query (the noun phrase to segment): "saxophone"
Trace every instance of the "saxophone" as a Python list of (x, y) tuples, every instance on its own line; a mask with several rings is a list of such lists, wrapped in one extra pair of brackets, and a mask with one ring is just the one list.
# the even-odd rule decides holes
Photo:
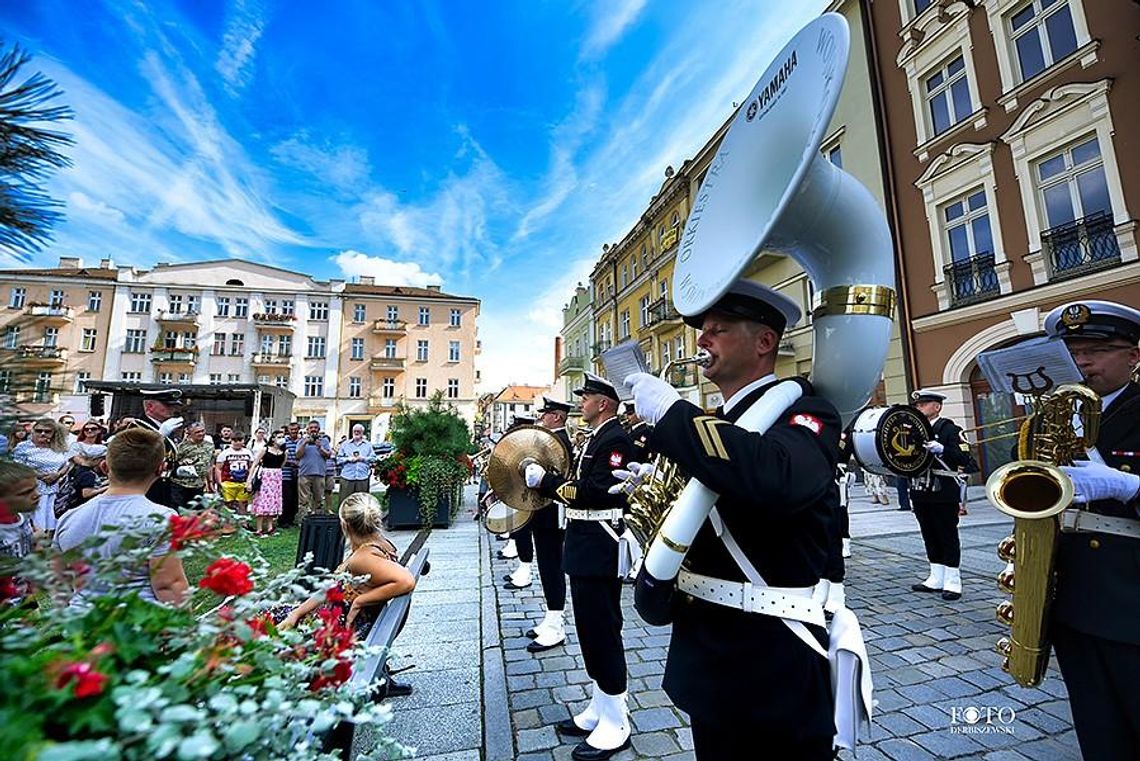
[[(997, 509), (1014, 518), (1014, 534), (1002, 540), (996, 553), (1008, 566), (998, 577), (999, 588), (1012, 595), (1012, 601), (1003, 601), (996, 610), (997, 619), (1011, 627), (1010, 636), (999, 639), (996, 650), (1005, 657), (1002, 667), (1022, 686), (1031, 687), (1041, 683), (1048, 665), (1050, 645), (1048, 634), (1049, 613), (1054, 594), (1056, 555), (1060, 530), (1058, 515), (1071, 505), (1074, 485), (1058, 465), (1069, 465), (1095, 444), (1100, 423), (1101, 399), (1096, 393), (1081, 385), (1063, 385), (1039, 399), (1035, 413), (1021, 425), (1018, 442), (1018, 460), (998, 468), (986, 482), (987, 496)], [(1076, 433), (1074, 420), (1080, 418), (1083, 431)]]

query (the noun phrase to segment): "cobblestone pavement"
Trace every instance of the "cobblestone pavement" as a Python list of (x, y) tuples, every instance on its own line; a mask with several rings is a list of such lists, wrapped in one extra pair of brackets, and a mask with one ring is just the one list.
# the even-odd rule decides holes
[[(964, 597), (953, 604), (909, 590), (911, 584), (925, 577), (927, 566), (914, 516), (890, 506), (871, 505), (857, 485), (851, 497), (853, 552), (847, 567), (848, 602), (861, 621), (872, 662), (877, 708), (871, 737), (860, 744), (858, 759), (908, 761), (941, 758), (965, 758), (1004, 761), (1080, 759), (1063, 683), (1053, 668), (1039, 689), (1022, 689), (1003, 673), (993, 647), (1003, 628), (994, 618), (994, 607), (1002, 599), (993, 581), (1003, 564), (993, 552), (999, 539), (1009, 533), (1011, 522), (983, 501), (977, 488), (971, 491), (970, 514), (962, 522)], [(527, 654), (525, 631), (542, 619), (542, 601), (539, 581), (522, 591), (502, 590), (501, 578), (514, 564), (494, 557), (502, 543), (490, 541), (491, 578), (495, 580), (496, 598), (483, 604), (497, 603), (511, 718), (520, 761), (568, 760), (573, 743), (560, 741), (552, 724), (585, 707), (589, 686), (570, 613), (567, 645), (538, 655)], [(638, 617), (632, 605), (632, 586), (623, 593), (633, 747), (614, 759), (692, 759), (692, 740), (686, 716), (674, 708), (661, 687), (670, 627), (647, 627)]]

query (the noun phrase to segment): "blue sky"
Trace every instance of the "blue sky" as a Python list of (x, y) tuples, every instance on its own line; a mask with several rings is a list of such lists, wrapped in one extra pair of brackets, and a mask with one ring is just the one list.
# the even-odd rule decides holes
[(74, 111), (72, 167), (53, 179), (49, 190), (66, 204), (67, 220), (35, 265), (54, 265), (61, 254), (138, 266), (236, 256), (329, 278), (368, 275), (390, 284), (441, 284), (445, 291), (481, 298), (482, 375), (486, 391), (510, 382), (546, 383), (552, 379), (552, 341), (575, 282), (585, 280), (604, 243), (617, 241), (630, 229), (663, 179), (664, 168), (690, 158), (748, 93), (782, 43), (825, 6), (823, 0), (600, 1), (343, 0), (319, 4), (249, 0), (137, 1), (12, 0), (0, 4), (0, 30), (34, 55), (31, 67), (56, 79)]

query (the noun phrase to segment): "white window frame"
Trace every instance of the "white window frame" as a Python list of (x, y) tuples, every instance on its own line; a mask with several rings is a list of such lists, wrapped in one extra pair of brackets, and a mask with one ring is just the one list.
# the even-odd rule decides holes
[(430, 324), (430, 307), (422, 306), (418, 310), (418, 325), (425, 326)]
[(391, 377), (384, 377), (381, 382), (382, 394), (382, 398), (387, 399), (393, 399), (395, 395), (395, 379)]
[(240, 332), (236, 332), (231, 335), (230, 348), (230, 352), (231, 356), (240, 356), (244, 355), (245, 334)]
[(217, 332), (214, 336), (212, 355), (217, 356), (226, 356), (226, 342), (227, 335), (223, 332)]
[(429, 344), (428, 340), (419, 339), (421, 340), (417, 340), (416, 351), (416, 362), (427, 362), (429, 354)]
[(453, 378), (448, 380), (447, 392), (446, 397), (450, 399), (459, 399), (459, 392), (460, 388), (458, 379)]
[(448, 362), (461, 362), (461, 344), (459, 340), (454, 340), (449, 342), (449, 347)]
[(1113, 136), (1115, 132), (1107, 95), (1112, 83), (1108, 78), (1092, 83), (1070, 83), (1052, 88), (1026, 107), (1001, 138), (1010, 148), (1020, 192), (1028, 239), (1029, 252), (1023, 259), (1030, 265), (1035, 285), (1044, 285), (1050, 281), (1050, 274), (1041, 240), (1045, 216), (1037, 189), (1034, 171), (1037, 162), (1069, 145), (1075, 136), (1095, 134), (1098, 139), (1122, 263), (1138, 261), (1135, 215), (1126, 205)]
[(234, 301), (234, 318), (248, 318), (249, 314), (249, 301), (248, 297), (236, 297)]
[[(925, 73), (921, 79), (922, 96), (925, 101), (925, 115), (927, 119), (927, 134), (933, 136), (947, 134), (972, 114), (974, 110), (971, 94), (971, 112), (958, 115), (953, 96), (953, 85), (962, 79), (966, 79), (967, 89), (969, 89), (968, 73), (962, 56), (952, 55), (943, 62), (940, 66)], [(945, 98), (948, 115), (952, 120), (941, 133), (936, 131), (933, 109), (934, 100)], [(927, 83), (933, 76), (943, 76), (943, 80), (932, 92)], [(952, 63), (961, 59), (964, 63), (961, 69), (953, 73), (949, 70)]]
[(415, 383), (415, 398), (427, 398), (428, 394), (428, 382), (426, 378), (416, 378)]
[(399, 321), (399, 307), (395, 305), (388, 305), (386, 310), (387, 316), (387, 321), (391, 323)]
[(216, 299), (216, 316), (221, 317), (230, 317), (230, 311), (231, 301), (229, 296), (221, 296)]
[(308, 398), (317, 398), (323, 396), (323, 391), (324, 377), (321, 375), (314, 375), (310, 376), (304, 376), (304, 380), (303, 395)]
[(348, 393), (349, 398), (361, 398), (362, 394), (362, 385), (361, 378), (354, 376), (349, 376)]
[(323, 336), (307, 336), (307, 344), (306, 359), (322, 359), (326, 358), (327, 352), (327, 339)]
[(60, 328), (54, 326), (44, 327), (42, 346), (51, 348), (55, 348), (59, 346)]
[(362, 323), (366, 321), (366, 305), (362, 303), (355, 303), (353, 306), (353, 323)]
[(1077, 62), (1085, 70), (1098, 61), (1099, 42), (1091, 38), (1082, 0), (1064, 0), (1069, 3), (1077, 45), (1076, 50), (1066, 58), (1055, 62), (1029, 80), (1021, 81), (1016, 48), (1013, 41), (1009, 19), (1028, 4), (1027, 0), (989, 0), (985, 5), (996, 55), (1003, 94), (997, 99), (997, 103), (1003, 106), (1006, 112), (1012, 112), (1017, 108), (1019, 98), (1028, 90), (1033, 90), (1044, 79), (1048, 79)]
[(86, 393), (85, 383), (92, 378), (92, 373), (88, 371), (77, 371), (75, 374), (73, 390), (73, 394), (81, 394)]
[[(142, 353), (146, 351), (147, 333), (146, 329), (127, 329), (124, 342), (124, 353)], [(137, 349), (134, 345), (137, 340)]]
[(80, 352), (94, 352), (97, 348), (97, 328), (82, 328)]
[(449, 323), (451, 327), (461, 327), (461, 310), (457, 309), (451, 309), (450, 312)]
[(980, 189), (985, 191), (994, 246), (994, 266), (999, 286), (999, 295), (1011, 294), (1010, 265), (1005, 249), (1000, 216), (994, 200), (998, 197), (993, 165), (993, 143), (977, 144), (961, 142), (933, 159), (925, 172), (915, 182), (923, 197), (930, 237), (934, 278), (931, 288), (937, 297), (940, 311), (951, 308), (951, 293), (943, 269), (953, 261), (944, 225), (939, 221), (942, 209), (962, 196)]
[(168, 309), (171, 314), (179, 314), (183, 313), (184, 307), (183, 294), (170, 294), (168, 301)]
[(102, 296), (102, 291), (89, 291), (88, 300), (88, 311), (97, 312), (101, 310)]
[(27, 302), (27, 289), (24, 287), (12, 287), (10, 293), (9, 308), (16, 309), (20, 309), (24, 308)]
[(49, 302), (49, 306), (56, 309), (63, 308), (65, 304), (65, 292), (61, 289), (54, 289), (50, 291)]
[(130, 313), (139, 314), (149, 314), (152, 308), (153, 302), (152, 294), (148, 292), (135, 292), (131, 291), (129, 297), (129, 309)]
[(365, 344), (364, 339), (360, 337), (352, 337), (350, 344), (350, 359), (355, 360), (364, 360)]
[(397, 343), (396, 339), (385, 339), (384, 354), (383, 353), (384, 358), (392, 359), (397, 357)]
[(329, 316), (329, 303), (326, 301), (317, 302), (312, 300), (309, 304), (309, 320), (318, 321), (327, 321)]

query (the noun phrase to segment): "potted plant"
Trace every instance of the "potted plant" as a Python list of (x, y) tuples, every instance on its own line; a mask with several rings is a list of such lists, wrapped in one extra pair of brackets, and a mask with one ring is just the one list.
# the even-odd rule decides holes
[(392, 419), (390, 433), (395, 449), (393, 453), (379, 462), (376, 467), (377, 476), (389, 486), (386, 495), (389, 528), (448, 527), (453, 517), (457, 514), (462, 501), (462, 489), (470, 472), (470, 435), (467, 425), (453, 405), (443, 403), (442, 393), (436, 391), (426, 408), (410, 408), (400, 403)]

